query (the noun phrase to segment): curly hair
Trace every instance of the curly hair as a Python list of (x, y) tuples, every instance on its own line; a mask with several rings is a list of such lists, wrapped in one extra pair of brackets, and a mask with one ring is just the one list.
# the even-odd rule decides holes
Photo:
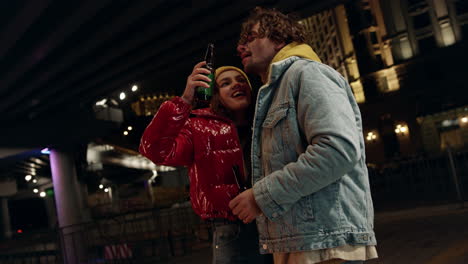
[(259, 23), (259, 38), (267, 37), (274, 42), (279, 43), (284, 43), (288, 44), (292, 42), (305, 43), (306, 37), (305, 29), (295, 18), (290, 15), (286, 15), (274, 9), (268, 9), (260, 7), (255, 7), (250, 15), (242, 25), (240, 37), (238, 44), (246, 44), (252, 28), (255, 24)]

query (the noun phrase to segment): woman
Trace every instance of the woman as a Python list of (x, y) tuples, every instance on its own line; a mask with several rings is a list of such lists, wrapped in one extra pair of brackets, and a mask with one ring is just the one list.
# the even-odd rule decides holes
[(250, 171), (248, 158), (244, 160), (244, 151), (248, 154), (250, 147), (251, 100), (251, 86), (247, 77), (243, 71), (231, 66), (219, 67), (215, 73), (215, 83), (210, 108), (191, 110), (196, 87), (200, 86), (208, 88), (210, 80), (206, 75), (210, 73), (204, 66), (206, 62), (199, 62), (194, 68), (187, 81), (186, 87), (182, 97), (177, 97), (162, 104), (158, 112), (144, 132), (140, 144), (140, 152), (156, 164), (172, 166), (185, 166), (189, 168), (191, 204), (194, 210), (201, 218), (213, 223), (213, 263), (263, 263), (264, 257), (259, 254), (258, 243), (258, 235), (255, 224), (244, 224), (233, 215), (228, 205), (229, 201), (237, 195), (240, 189), (232, 168), (237, 167), (242, 183), (250, 183), (249, 177), (246, 172)]

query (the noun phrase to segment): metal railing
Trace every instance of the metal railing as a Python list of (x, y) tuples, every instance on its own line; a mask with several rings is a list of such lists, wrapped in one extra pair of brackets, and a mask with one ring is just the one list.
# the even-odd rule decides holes
[(58, 263), (62, 263), (60, 256), (60, 249), (57, 242), (57, 234), (56, 230), (48, 230), (46, 231), (39, 231), (23, 236), (15, 236), (9, 240), (1, 241), (4, 243), (0, 243), (0, 264), (15, 264)]
[(97, 220), (91, 223), (63, 228), (60, 231), (63, 258), (69, 263), (143, 263), (168, 259), (174, 256), (188, 255), (193, 248), (202, 244), (209, 246), (210, 234), (209, 226), (204, 223), (195, 215), (190, 207), (147, 211), (130, 214), (126, 214), (109, 218)]
[(417, 157), (387, 164), (379, 168), (369, 167), (369, 174), (373, 199), (376, 209), (384, 209), (390, 207), (424, 205), (428, 205), (451, 202), (461, 202), (466, 199), (466, 195), (468, 192), (468, 152), (448, 152), (443, 155), (429, 158)]
[(61, 228), (53, 234), (53, 240), (49, 237), (48, 241), (49, 247), (40, 248), (43, 244), (31, 241), (30, 246), (26, 246), (27, 241), (22, 241), (0, 251), (0, 263), (16, 264), (23, 263), (71, 263), (151, 263), (162, 260), (167, 260), (172, 257), (190, 254), (192, 249), (200, 247), (209, 247), (211, 238), (211, 226), (205, 223), (196, 215), (190, 207), (168, 209), (140, 211), (99, 219), (92, 222), (76, 225)]

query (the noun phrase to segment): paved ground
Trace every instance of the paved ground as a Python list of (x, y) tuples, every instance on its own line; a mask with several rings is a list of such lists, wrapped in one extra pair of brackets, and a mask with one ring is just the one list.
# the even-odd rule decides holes
[(378, 251), (380, 259), (366, 262), (366, 263), (403, 264), (409, 263), (414, 264), (468, 264), (468, 208), (461, 209), (459, 205), (451, 205), (447, 206), (442, 206), (425, 208), (421, 208), (390, 213), (381, 213), (376, 216), (376, 232), (378, 243)]
[[(468, 206), (466, 203), (464, 209), (459, 205), (450, 205), (430, 207), (422, 207), (413, 209), (388, 212), (377, 213), (375, 221), (375, 230), (377, 234), (379, 259), (365, 262), (371, 264), (468, 264)], [(209, 247), (204, 249), (193, 251), (190, 255), (171, 259), (163, 264), (183, 264), (210, 263), (211, 259), (211, 253)]]

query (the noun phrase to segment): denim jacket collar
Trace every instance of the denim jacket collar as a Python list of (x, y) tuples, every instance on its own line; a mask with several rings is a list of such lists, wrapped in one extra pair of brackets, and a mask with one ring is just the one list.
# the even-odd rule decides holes
[(270, 84), (276, 82), (291, 64), (295, 61), (300, 59), (300, 57), (296, 56), (292, 56), (280, 61), (271, 64), (270, 67), (269, 74), (267, 80), (268, 80), (267, 84)]

